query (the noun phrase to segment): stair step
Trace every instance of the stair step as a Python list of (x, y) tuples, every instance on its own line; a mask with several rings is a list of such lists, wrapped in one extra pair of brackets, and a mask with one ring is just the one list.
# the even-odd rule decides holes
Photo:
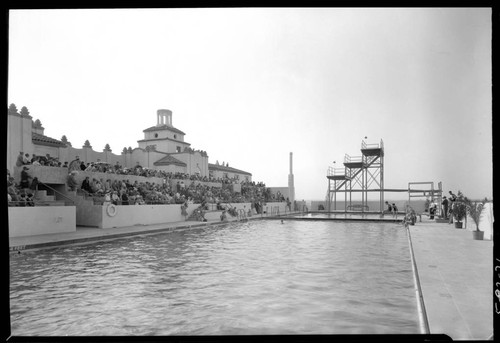
[(47, 196), (47, 190), (38, 190), (37, 193), (37, 197), (41, 198), (45, 198), (43, 197)]
[(71, 191), (67, 190), (66, 193), (67, 196), (74, 197), (78, 196), (77, 193), (77, 191)]
[(35, 206), (64, 206), (66, 205), (64, 201), (53, 201), (37, 200), (35, 201), (34, 202)]

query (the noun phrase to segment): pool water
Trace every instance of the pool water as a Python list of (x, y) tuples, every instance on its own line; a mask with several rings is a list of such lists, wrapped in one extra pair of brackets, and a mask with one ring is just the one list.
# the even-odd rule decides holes
[(12, 336), (148, 335), (224, 335), (303, 334), (419, 334), (419, 320), (407, 234), (401, 225), (384, 223), (322, 222), (260, 220), (165, 233), (33, 251), (10, 255), (10, 299)]
[(293, 217), (299, 218), (328, 219), (344, 219), (348, 220), (351, 219), (357, 220), (361, 219), (365, 220), (392, 221), (399, 218), (401, 221), (405, 214), (399, 213), (397, 217), (390, 214), (383, 214), (382, 217), (380, 213), (376, 213), (350, 212), (347, 213), (343, 212), (332, 213), (311, 213), (300, 215), (294, 215)]

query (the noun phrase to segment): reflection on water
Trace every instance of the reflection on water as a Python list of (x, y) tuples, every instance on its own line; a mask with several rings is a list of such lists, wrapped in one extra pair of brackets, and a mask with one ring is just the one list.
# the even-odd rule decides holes
[(420, 333), (410, 257), (406, 233), (400, 225), (332, 222), (256, 221), (116, 240), (94, 244), (55, 248), (11, 255), (11, 323), (13, 335), (146, 335), (311, 334)]

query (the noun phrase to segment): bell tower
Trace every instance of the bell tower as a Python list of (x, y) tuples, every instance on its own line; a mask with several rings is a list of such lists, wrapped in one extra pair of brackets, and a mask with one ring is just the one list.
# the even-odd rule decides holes
[(173, 127), (172, 122), (172, 111), (167, 109), (158, 109), (157, 112), (157, 126), (161, 126), (165, 125), (169, 127)]

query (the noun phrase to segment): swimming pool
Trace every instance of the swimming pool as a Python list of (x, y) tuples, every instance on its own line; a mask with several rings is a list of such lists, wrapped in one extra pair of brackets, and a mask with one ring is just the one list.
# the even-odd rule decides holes
[(89, 245), (77, 245), (11, 254), (10, 288), (11, 326), (13, 336), (92, 335), (149, 335), (330, 334), (419, 334), (419, 320), (407, 234), (401, 225), (386, 223), (316, 222), (259, 220), (166, 233), (100, 242)]

